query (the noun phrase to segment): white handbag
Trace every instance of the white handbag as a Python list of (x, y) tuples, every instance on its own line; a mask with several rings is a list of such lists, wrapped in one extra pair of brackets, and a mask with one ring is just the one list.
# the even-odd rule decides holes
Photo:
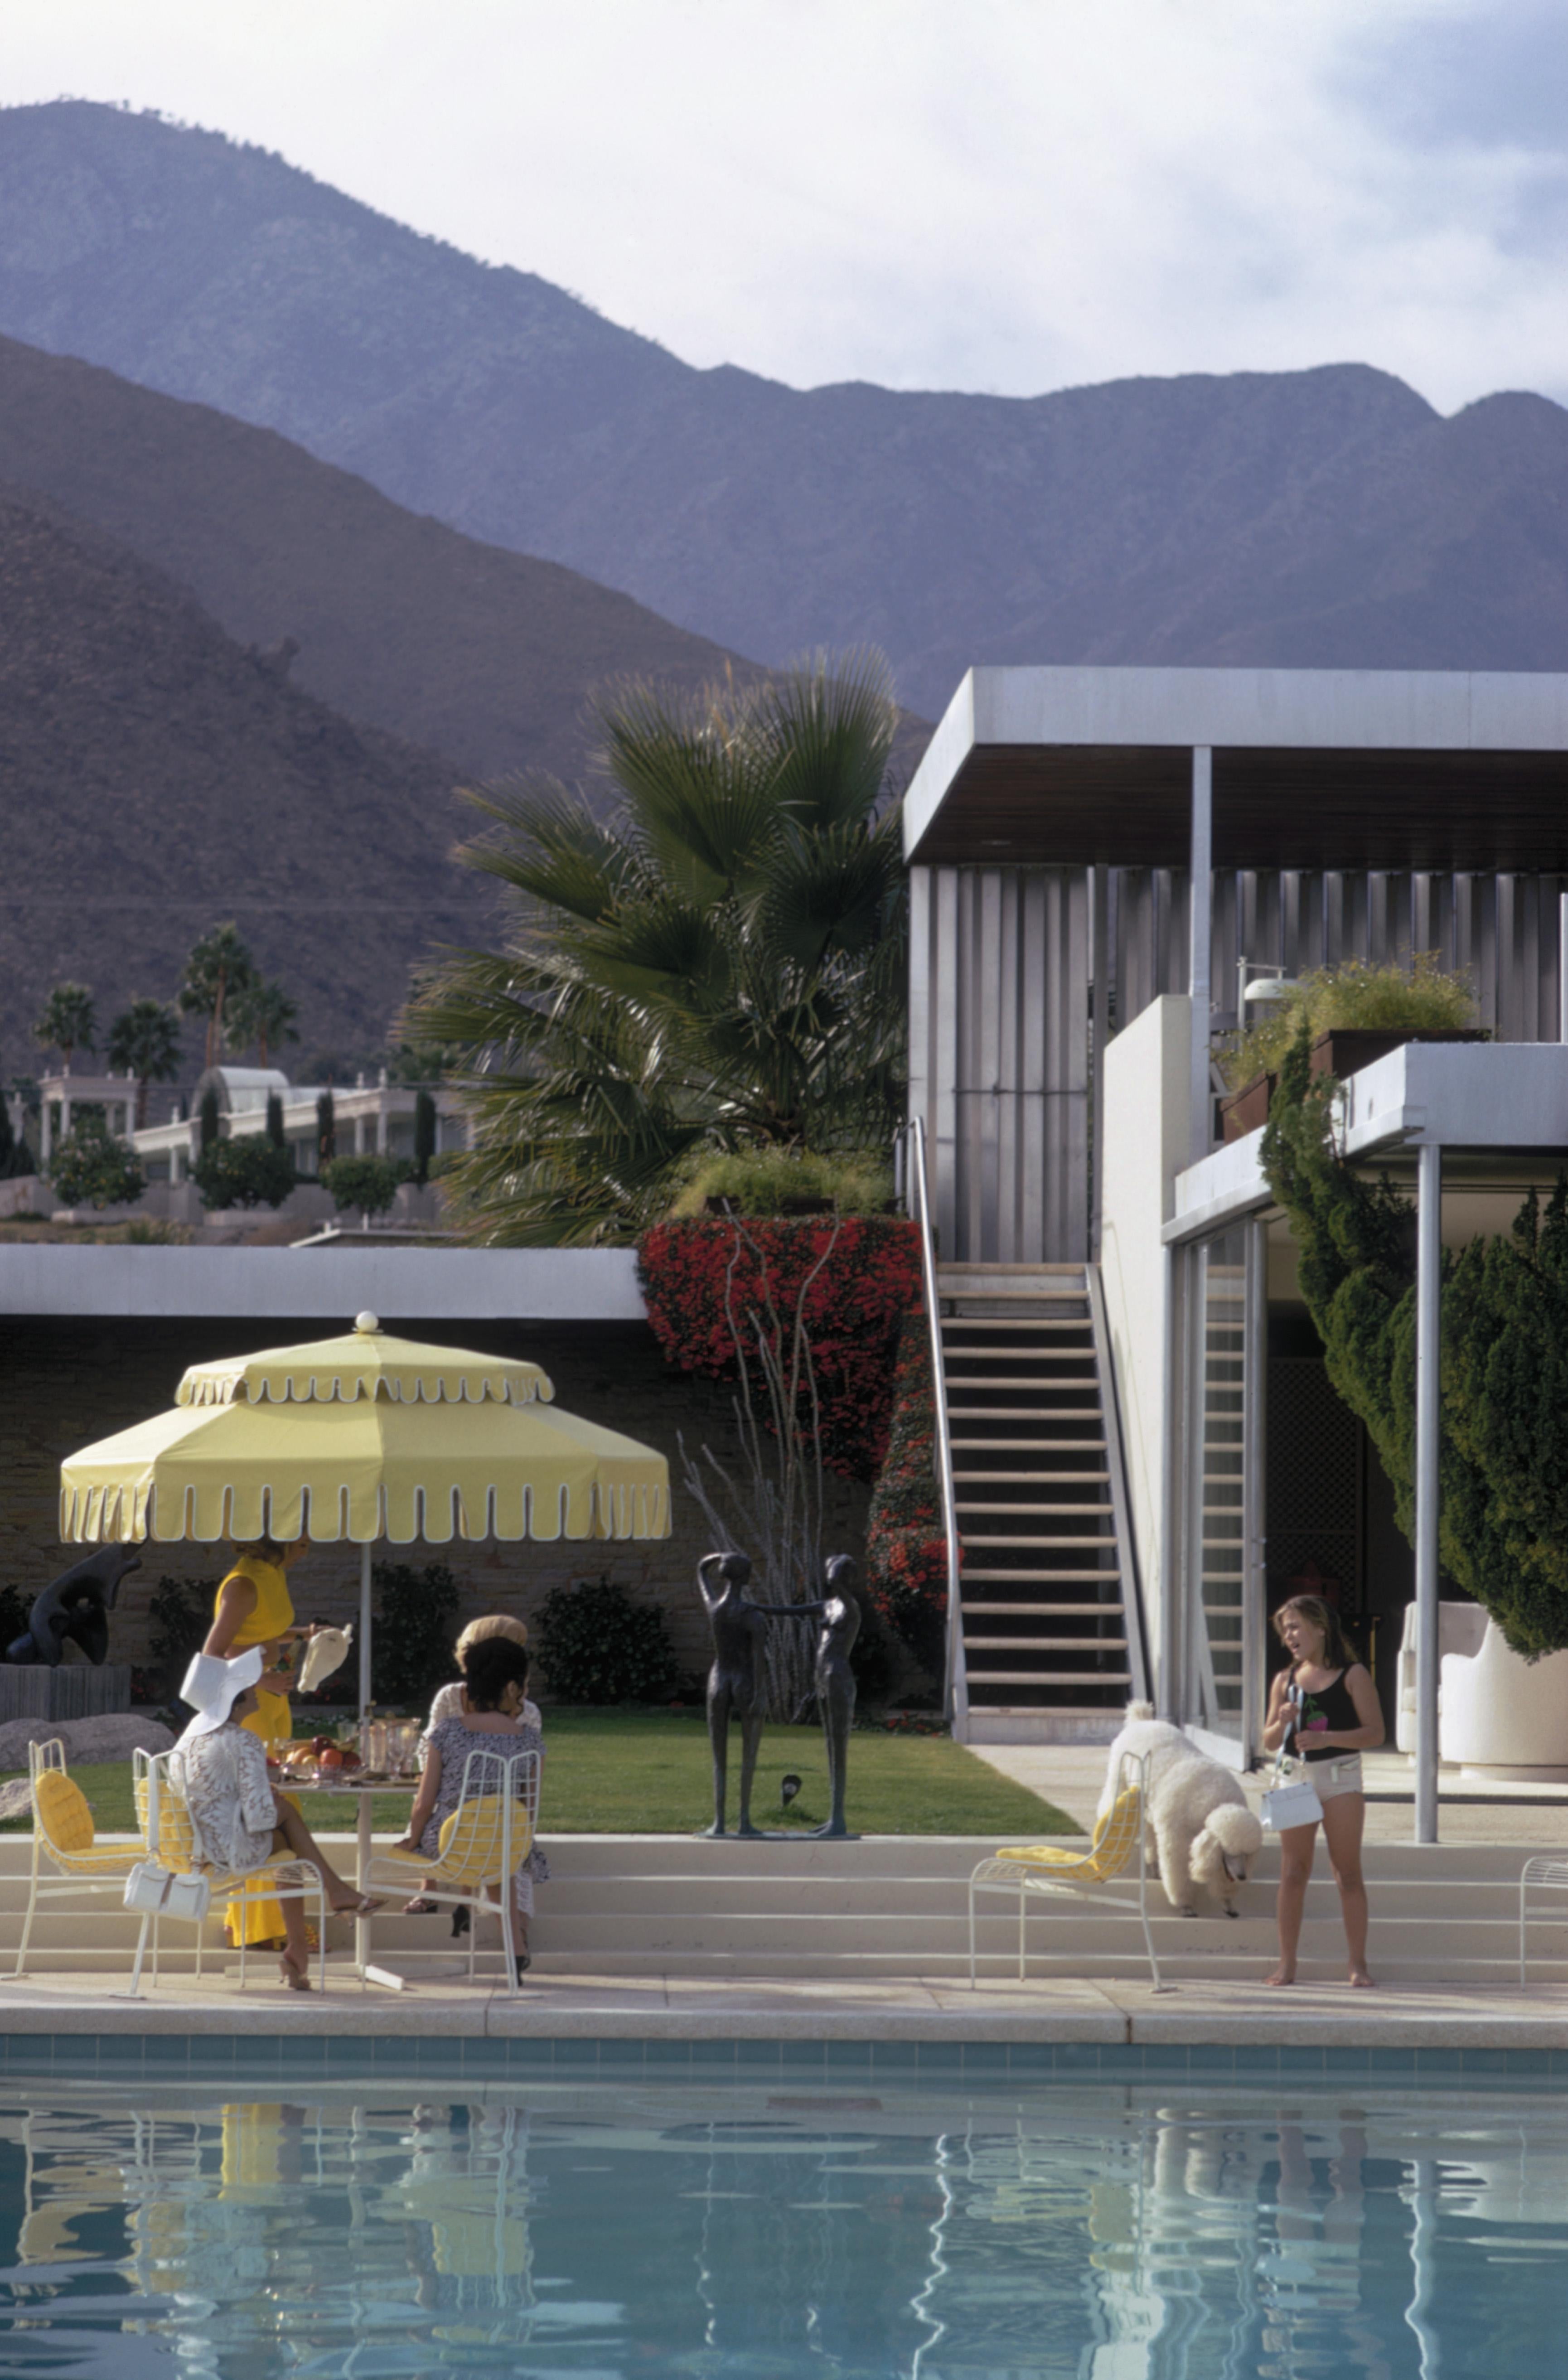
[(150, 1861), (135, 1864), (127, 1876), (124, 1893), (124, 1907), (144, 1914), (162, 1915), (201, 1924), (209, 1913), (212, 1895), (209, 1881), (201, 1876), (173, 1873)]
[(1276, 1767), (1274, 1784), (1261, 1796), (1261, 1815), (1264, 1827), (1278, 1831), (1315, 1823), (1322, 1819), (1323, 1808), (1309, 1773), (1295, 1779), (1285, 1778), (1282, 1760)]

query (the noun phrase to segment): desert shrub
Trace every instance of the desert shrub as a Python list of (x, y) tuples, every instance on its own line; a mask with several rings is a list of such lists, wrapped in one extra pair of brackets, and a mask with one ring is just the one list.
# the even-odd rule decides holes
[(214, 1580), (184, 1581), (166, 1575), (160, 1578), (151, 1598), (149, 1648), (153, 1694), (170, 1696), (176, 1694), (190, 1660), (209, 1633), (218, 1584)]
[[(845, 1217), (831, 1219), (692, 1220), (654, 1225), (638, 1243), (638, 1269), (652, 1329), (667, 1361), (681, 1370), (721, 1380), (738, 1379), (737, 1333), (753, 1347), (758, 1317), (782, 1356), (787, 1356), (797, 1305), (810, 1354), (815, 1396), (804, 1397), (798, 1425), (803, 1439), (819, 1436), (823, 1464), (843, 1476), (874, 1478), (884, 1454), (893, 1381), (892, 1354), (902, 1318), (920, 1298), (920, 1257), (915, 1226), (893, 1217)], [(766, 1319), (770, 1302), (781, 1329)]]
[(27, 1630), (33, 1597), (12, 1584), (0, 1588), (0, 1659), (4, 1659), (6, 1648)]
[(1477, 1006), (1474, 988), (1465, 976), (1445, 974), (1438, 967), (1436, 953), (1416, 953), (1408, 967), (1393, 963), (1376, 966), (1357, 959), (1311, 972), (1301, 979), (1301, 990), (1270, 1006), (1278, 1011), (1235, 1037), (1218, 1061), (1230, 1089), (1237, 1090), (1261, 1074), (1277, 1074), (1304, 1026), (1312, 1038), (1331, 1028), (1451, 1029), (1473, 1026)]
[(413, 1179), (422, 1185), (428, 1180), (432, 1163), (437, 1154), (438, 1118), (435, 1101), (429, 1090), (421, 1087), (416, 1093), (413, 1126)]
[(334, 1158), (322, 1168), (322, 1182), (340, 1210), (355, 1208), (370, 1216), (389, 1210), (399, 1184), (410, 1177), (411, 1170), (407, 1161), (369, 1154)]
[(556, 1589), (541, 1604), (532, 1633), (552, 1694), (563, 1702), (601, 1705), (657, 1701), (668, 1696), (678, 1682), (677, 1663), (663, 1614), (656, 1604), (633, 1601), (624, 1587), (604, 1576)]
[(798, 1200), (827, 1201), (842, 1215), (879, 1215), (893, 1198), (892, 1170), (878, 1156), (823, 1156), (764, 1147), (732, 1154), (708, 1152), (689, 1167), (670, 1211), (673, 1220), (701, 1215), (709, 1198), (724, 1198), (737, 1213), (750, 1217), (778, 1217)]
[(86, 1111), (76, 1117), (71, 1130), (52, 1150), (50, 1178), (55, 1192), (66, 1205), (102, 1208), (115, 1204), (132, 1203), (140, 1197), (146, 1186), (145, 1171), (131, 1147), (110, 1133), (100, 1111)]
[(296, 1174), (292, 1149), (278, 1147), (263, 1134), (240, 1139), (217, 1139), (203, 1148), (191, 1170), (205, 1208), (216, 1210), (281, 1205), (295, 1187)]
[(436, 1687), (453, 1675), (452, 1642), (459, 1598), (456, 1579), (444, 1564), (432, 1564), (418, 1569), (407, 1564), (376, 1563), (372, 1569), (372, 1584), (377, 1598), (371, 1653), (371, 1693), (376, 1703), (427, 1706)]

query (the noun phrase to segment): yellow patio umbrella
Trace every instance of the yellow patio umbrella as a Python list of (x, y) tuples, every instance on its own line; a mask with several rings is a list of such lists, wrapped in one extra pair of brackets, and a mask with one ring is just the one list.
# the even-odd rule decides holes
[(668, 1463), (661, 1453), (618, 1432), (553, 1408), (552, 1381), (532, 1363), (409, 1342), (383, 1332), (375, 1315), (361, 1314), (347, 1336), (189, 1367), (180, 1383), (174, 1409), (80, 1451), (62, 1464), (60, 1535), (67, 1543), (293, 1538), (360, 1544), (359, 1684), (361, 1713), (369, 1700), (371, 1546), (377, 1541), (657, 1538), (671, 1533)]

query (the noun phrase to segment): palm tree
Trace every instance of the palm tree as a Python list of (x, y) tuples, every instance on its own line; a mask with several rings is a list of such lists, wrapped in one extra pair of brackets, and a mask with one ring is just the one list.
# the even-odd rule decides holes
[(233, 922), (218, 925), (196, 943), (187, 960), (178, 994), (178, 1005), (183, 1013), (201, 1015), (205, 1021), (205, 1067), (211, 1069), (225, 1047), (225, 1002), (243, 990), (254, 978), (255, 971), (249, 952)]
[(884, 1148), (903, 1111), (905, 914), (898, 816), (884, 795), (897, 714), (885, 663), (857, 655), (832, 666), (823, 659), (745, 693), (729, 687), (691, 699), (635, 687), (601, 713), (620, 811), (602, 822), (580, 795), (541, 777), (467, 795), (495, 827), (460, 856), (498, 878), (513, 896), (514, 926), (505, 952), (456, 953), (416, 994), (404, 1026), (413, 1039), (461, 1045), (448, 1080), (466, 1093), (478, 1131), (456, 1172), (480, 1229), (495, 1244), (555, 1244), (627, 1238), (667, 1204), (674, 1171), (699, 1144), (727, 1149), (771, 1145), (820, 1152)]
[(237, 1050), (255, 1044), (261, 1067), (270, 1066), (285, 1040), (298, 1042), (297, 1028), (298, 1006), (276, 980), (266, 981), (255, 976), (239, 988), (229, 1002), (227, 1034), (230, 1046)]
[(138, 1087), (135, 1111), (137, 1131), (146, 1128), (151, 1081), (173, 1081), (179, 1072), (183, 1037), (178, 1015), (173, 1005), (138, 997), (114, 1022), (110, 1030), (106, 1052), (109, 1063), (135, 1075)]
[(70, 1074), (72, 1057), (79, 1050), (88, 1053), (93, 1050), (96, 1026), (96, 1007), (93, 996), (88, 987), (69, 980), (53, 988), (43, 1012), (33, 1026), (34, 1038), (43, 1049), (56, 1048), (62, 1051), (65, 1074)]

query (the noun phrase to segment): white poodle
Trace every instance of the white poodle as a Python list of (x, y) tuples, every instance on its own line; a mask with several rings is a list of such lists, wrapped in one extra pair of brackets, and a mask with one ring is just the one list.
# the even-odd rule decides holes
[(1155, 1718), (1151, 1703), (1135, 1702), (1128, 1706), (1125, 1723), (1110, 1748), (1107, 1775), (1097, 1815), (1101, 1817), (1112, 1804), (1122, 1754), (1136, 1754), (1147, 1761), (1149, 1826), (1153, 1835), (1161, 1879), (1168, 1900), (1180, 1913), (1196, 1915), (1199, 1888), (1207, 1888), (1221, 1900), (1227, 1915), (1236, 1917), (1234, 1888), (1246, 1881), (1263, 1840), (1262, 1824), (1247, 1804), (1236, 1774), (1203, 1755), (1177, 1727)]

